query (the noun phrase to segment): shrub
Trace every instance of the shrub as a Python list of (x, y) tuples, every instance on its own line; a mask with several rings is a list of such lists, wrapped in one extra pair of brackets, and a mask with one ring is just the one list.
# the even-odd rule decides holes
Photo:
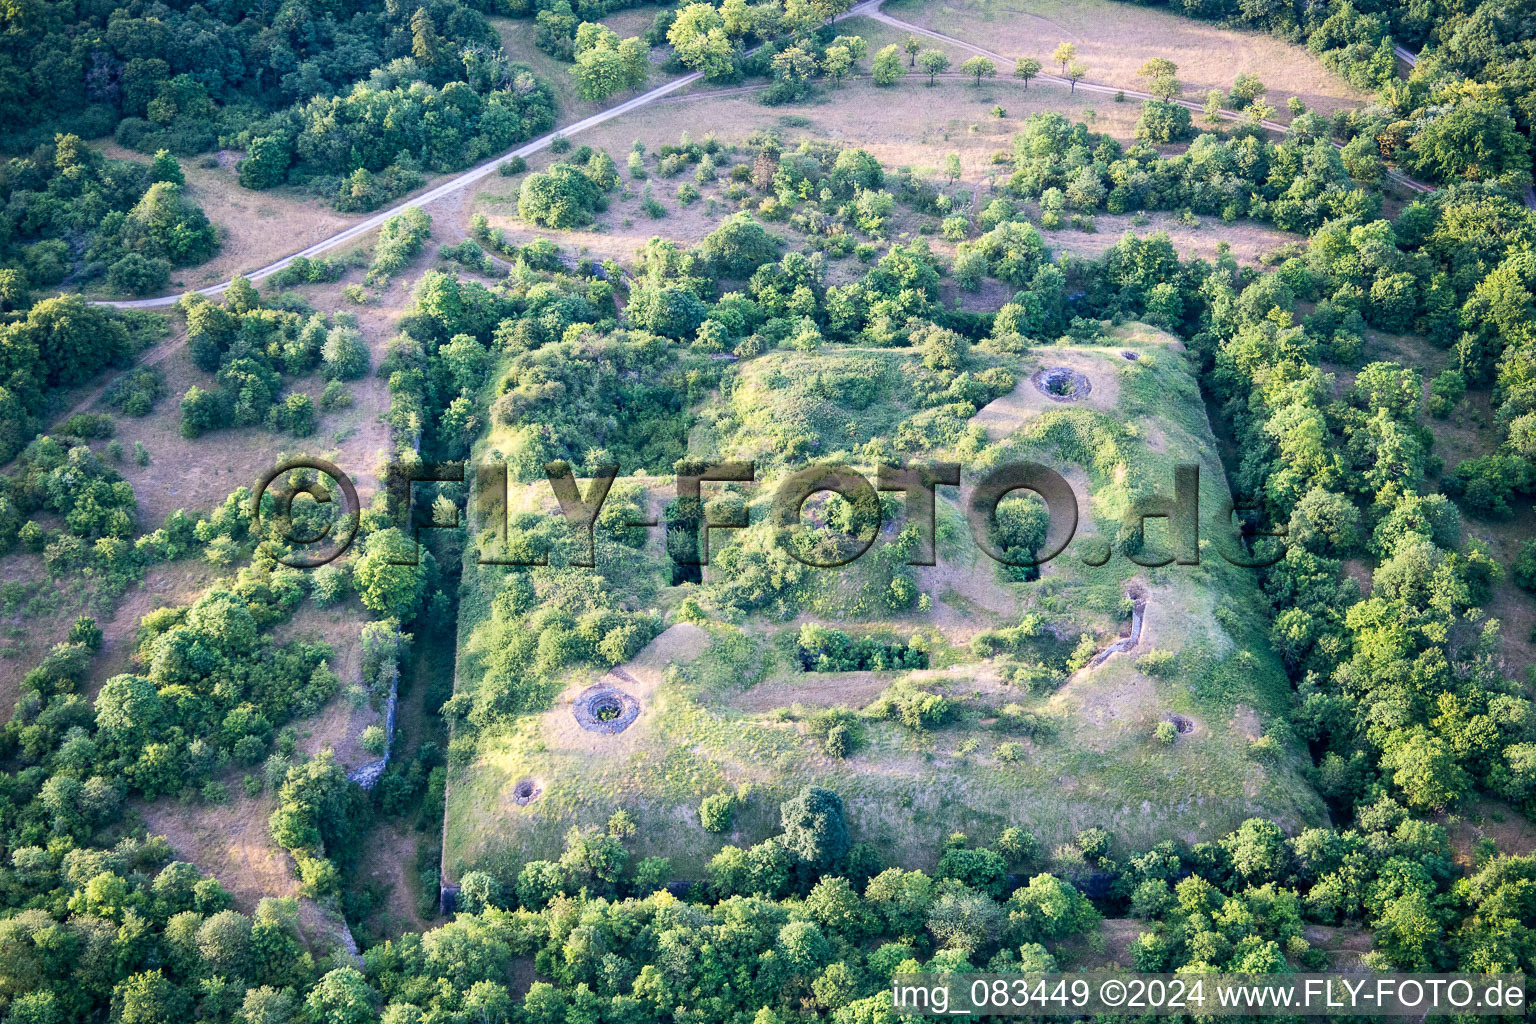
[(137, 295), (147, 295), (165, 290), (169, 284), (171, 266), (168, 260), (161, 258), (148, 258), (136, 252), (130, 252), (120, 258), (109, 267), (107, 275), (108, 286), (113, 292)]
[(313, 434), (316, 424), (315, 406), (312, 399), (307, 394), (295, 393), (286, 397), (283, 408), (283, 418), (289, 431), (296, 436), (303, 437)]
[(325, 411), (350, 408), (354, 401), (354, 397), (349, 387), (342, 380), (331, 380), (326, 384), (320, 399), (320, 408)]
[(350, 380), (362, 377), (368, 370), (370, 363), (370, 353), (358, 329), (338, 325), (330, 330), (321, 349), (324, 376), (331, 381)]
[(1171, 744), (1175, 741), (1177, 734), (1176, 726), (1171, 722), (1165, 720), (1157, 723), (1154, 729), (1154, 736), (1157, 741), (1165, 745)]
[(206, 391), (194, 385), (187, 391), (181, 403), (181, 424), (180, 431), (183, 437), (193, 439), (224, 424), (227, 416), (226, 406), (219, 393)]
[(1445, 419), (1465, 395), (1467, 387), (1466, 377), (1461, 371), (1454, 369), (1447, 369), (1433, 378), (1430, 385), (1431, 397), (1429, 403), (1429, 411), (1437, 418)]
[(1184, 140), (1193, 133), (1192, 119), (1189, 109), (1179, 104), (1153, 98), (1145, 103), (1135, 127), (1136, 139), (1151, 143), (1170, 143)]
[(285, 288), (297, 285), (335, 282), (343, 276), (347, 268), (343, 261), (320, 258), (312, 259), (300, 256), (294, 258), (288, 266), (271, 275), (268, 281), (274, 288)]
[(599, 186), (579, 168), (570, 164), (560, 163), (550, 167), (547, 171), (533, 174), (526, 178), (519, 192), (518, 205), (519, 216), (530, 223), (552, 228), (570, 228), (590, 223), (594, 212), (606, 208), (607, 202)]
[(498, 171), (501, 176), (508, 177), (526, 172), (528, 166), (526, 160), (520, 156), (515, 156), (510, 159), (501, 163), (498, 168)]
[(1137, 660), (1137, 667), (1143, 672), (1149, 675), (1160, 676), (1167, 674), (1172, 669), (1174, 657), (1171, 651), (1157, 649), (1152, 649)]
[(1077, 643), (1068, 659), (1068, 665), (1069, 671), (1076, 671), (1087, 665), (1096, 653), (1099, 646), (1089, 634), (1081, 634)]
[(314, 601), (321, 606), (332, 604), (344, 597), (348, 587), (348, 580), (346, 572), (332, 562), (317, 568), (312, 576), (311, 595)]
[(60, 425), (59, 434), (85, 439), (107, 438), (113, 435), (115, 428), (110, 416), (100, 413), (80, 413), (71, 416)]
[(151, 367), (140, 367), (121, 375), (113, 380), (104, 394), (105, 401), (115, 409), (126, 415), (140, 417), (148, 414), (157, 400), (164, 394), (164, 379), (160, 371)]
[(1001, 830), (992, 847), (1006, 859), (1008, 863), (1019, 863), (1031, 861), (1039, 855), (1040, 845), (1038, 838), (1029, 830), (1015, 826), (1008, 826)]
[(549, 146), (552, 152), (556, 154), (563, 154), (571, 150), (572, 144), (569, 139), (560, 133), (557, 133), (551, 138)]
[(362, 731), (359, 740), (361, 746), (367, 751), (377, 756), (383, 756), (387, 743), (386, 731), (380, 726), (376, 724), (367, 727)]
[(1522, 588), (1536, 593), (1536, 540), (1523, 542), (1512, 567), (1511, 576), (1515, 583)]
[(1108, 856), (1112, 837), (1105, 829), (1093, 827), (1078, 832), (1073, 843), (1075, 847), (1089, 863), (1097, 863)]
[(702, 826), (708, 833), (719, 834), (727, 832), (731, 827), (737, 803), (736, 796), (728, 793), (716, 793), (705, 797), (700, 803), (699, 813)]
[(824, 752), (829, 756), (838, 759), (843, 759), (849, 756), (853, 751), (853, 741), (851, 732), (847, 725), (839, 723), (829, 729), (823, 743)]
[(369, 283), (381, 282), (398, 273), (420, 252), (431, 232), (431, 217), (417, 207), (409, 207), (404, 212), (387, 220), (382, 227), (367, 278)]

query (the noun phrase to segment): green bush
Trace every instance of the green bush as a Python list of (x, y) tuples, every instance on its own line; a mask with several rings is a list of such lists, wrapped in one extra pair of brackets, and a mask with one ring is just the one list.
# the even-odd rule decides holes
[(700, 803), (699, 814), (702, 827), (708, 832), (716, 834), (724, 833), (730, 830), (737, 804), (736, 796), (729, 793), (716, 793), (705, 797)]
[(110, 438), (116, 429), (110, 416), (102, 413), (79, 413), (71, 416), (59, 425), (58, 432), (63, 435), (85, 439)]
[(146, 257), (136, 252), (130, 252), (115, 261), (108, 269), (107, 282), (110, 289), (115, 292), (136, 295), (148, 295), (162, 292), (169, 286), (171, 265), (166, 259), (158, 257)]
[(115, 378), (104, 393), (104, 400), (115, 409), (127, 416), (141, 417), (152, 411), (154, 404), (165, 392), (163, 373), (152, 367), (140, 367)]
[(363, 730), (359, 738), (359, 742), (363, 749), (377, 756), (383, 755), (387, 745), (387, 737), (384, 729), (378, 725), (370, 725)]
[(320, 398), (320, 408), (324, 411), (331, 411), (349, 408), (353, 405), (354, 397), (350, 388), (341, 380), (329, 380), (325, 387)]
[(1523, 542), (1511, 570), (1511, 577), (1517, 585), (1529, 591), (1536, 592), (1536, 540)]
[(606, 208), (607, 200), (599, 186), (581, 169), (571, 164), (557, 163), (544, 172), (535, 173), (526, 178), (519, 192), (518, 205), (519, 216), (530, 223), (552, 228), (570, 228), (590, 223), (595, 212)]
[(355, 327), (337, 326), (329, 331), (321, 351), (323, 363), (322, 371), (327, 380), (334, 382), (358, 379), (366, 374), (370, 365), (370, 353), (361, 333)]

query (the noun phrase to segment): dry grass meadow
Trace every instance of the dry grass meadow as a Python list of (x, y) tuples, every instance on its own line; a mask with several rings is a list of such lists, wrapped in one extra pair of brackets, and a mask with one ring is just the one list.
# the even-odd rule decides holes
[(1107, 0), (891, 0), (883, 9), (892, 16), (1009, 56), (1034, 56), (1054, 71), (1049, 58), (1058, 43), (1069, 42), (1077, 46), (1078, 58), (1088, 69), (1087, 81), (1127, 89), (1146, 88), (1136, 70), (1150, 57), (1164, 57), (1176, 63), (1188, 97), (1201, 98), (1212, 88), (1228, 89), (1240, 72), (1255, 75), (1269, 86), (1270, 102), (1284, 111), (1284, 100), (1293, 95), (1323, 113), (1362, 106), (1371, 99), (1328, 70), (1304, 49), (1267, 34), (1224, 28), (1138, 5)]

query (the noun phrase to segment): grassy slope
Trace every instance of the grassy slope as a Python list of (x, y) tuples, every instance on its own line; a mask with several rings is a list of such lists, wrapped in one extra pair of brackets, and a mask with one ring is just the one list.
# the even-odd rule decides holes
[[(807, 782), (828, 785), (843, 794), (856, 838), (874, 843), (895, 863), (931, 866), (943, 837), (956, 829), (986, 840), (1003, 824), (1026, 824), (1051, 848), (1091, 824), (1109, 827), (1130, 847), (1175, 835), (1192, 840), (1211, 837), (1258, 813), (1299, 825), (1321, 819), (1322, 806), (1300, 775), (1301, 756), (1287, 743), (1267, 763), (1253, 757), (1249, 741), (1283, 718), (1289, 687), (1263, 640), (1263, 616), (1253, 575), (1220, 562), (1207, 537), (1203, 565), (1144, 569), (1117, 555), (1097, 570), (1082, 564), (1082, 539), (1049, 566), (1040, 584), (1005, 583), (971, 540), (953, 503), (944, 503), (939, 566), (920, 572), (919, 584), (934, 602), (932, 612), (891, 617), (854, 611), (878, 546), (846, 572), (819, 575), (810, 597), (818, 619), (850, 618), (861, 628), (920, 629), (936, 641), (935, 669), (905, 674), (913, 681), (966, 702), (959, 722), (922, 735), (885, 722), (870, 725), (867, 745), (846, 762), (828, 759), (793, 719), (770, 710), (786, 704), (862, 706), (901, 673), (802, 674), (788, 666), (783, 636), (798, 624), (749, 619), (741, 629), (717, 624), (709, 651), (679, 650), (670, 659), (683, 670), (659, 678), (666, 659), (653, 657), (641, 719), (619, 737), (595, 737), (571, 727), (568, 703), (519, 719), (482, 738), (477, 763), (451, 783), (444, 853), (450, 879), (475, 864), (510, 870), (524, 860), (555, 855), (570, 824), (600, 822), (622, 805), (640, 821), (636, 855), (669, 855), (678, 877), (699, 877), (708, 859), (724, 842), (755, 843), (776, 830), (778, 801)], [(1112, 534), (1128, 493), (1138, 487), (1171, 494), (1174, 462), (1202, 463), (1202, 520), (1208, 525), (1227, 492), (1197, 388), (1171, 338), (1133, 324), (1105, 348), (1045, 349), (1015, 360), (1021, 388), (1000, 403), (1015, 406), (983, 458), (1034, 458), (1061, 466), (1078, 491), (1083, 535)], [(1025, 608), (1038, 612), (1074, 639), (1081, 630), (1106, 643), (1116, 631), (1124, 587), (1133, 578), (1144, 585), (1150, 601), (1140, 653), (1154, 647), (1176, 653), (1174, 672), (1153, 680), (1122, 655), (1078, 674), (1055, 694), (1035, 698), (1001, 681), (992, 663), (973, 659), (965, 641), (980, 628), (1012, 625)], [(1039, 428), (1065, 415), (1108, 417), (1131, 425), (1147, 442), (1118, 472), (1087, 477), (1039, 439)], [(1023, 761), (1004, 765), (993, 753), (1009, 736), (990, 730), (991, 708), (1016, 701), (1059, 720), (1057, 738), (1032, 745)], [(469, 566), (461, 611), (459, 686), (468, 686), (498, 573)], [(1053, 406), (1024, 379), (1037, 366), (1064, 362), (1086, 369), (1098, 385), (1090, 403)], [(754, 789), (730, 836), (709, 836), (698, 825), (696, 806), (703, 794), (744, 784)], [(1190, 717), (1197, 727), (1170, 748), (1151, 740), (1152, 727), (1171, 711)], [(781, 393), (769, 389), (736, 409), (746, 428), (773, 414)], [(526, 808), (511, 803), (512, 785), (525, 775), (539, 779), (544, 795)], [(570, 673), (563, 696), (567, 700), (602, 675), (596, 668)], [(755, 379), (767, 364), (808, 358), (778, 351), (742, 368)], [(889, 411), (876, 406), (861, 419), (872, 432), (888, 430)], [(675, 605), (679, 590), (662, 587), (656, 605)], [(1123, 347), (1145, 353), (1137, 364), (1120, 357)], [(652, 494), (669, 496), (670, 480)]]

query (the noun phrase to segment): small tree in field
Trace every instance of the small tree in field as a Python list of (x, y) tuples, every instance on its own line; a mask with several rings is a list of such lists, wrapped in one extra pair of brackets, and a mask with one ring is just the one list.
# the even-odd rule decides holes
[(979, 56), (975, 56), (966, 60), (962, 65), (962, 71), (973, 76), (978, 87), (983, 77), (995, 77), (997, 73), (996, 65), (992, 60)]
[(1179, 66), (1167, 58), (1155, 57), (1146, 61), (1137, 72), (1139, 76), (1152, 80), (1165, 76), (1169, 77), (1176, 76)]
[(1207, 122), (1213, 125), (1219, 124), (1222, 119), (1221, 114), (1226, 97), (1224, 92), (1219, 89), (1210, 89), (1207, 95), (1204, 111)]
[(1069, 66), (1066, 73), (1071, 83), (1071, 87), (1070, 92), (1075, 94), (1075, 85), (1084, 78), (1087, 72), (1087, 67), (1080, 62), (1074, 61)]
[(1078, 53), (1075, 44), (1063, 41), (1058, 46), (1053, 53), (1053, 61), (1059, 64), (1065, 74), (1069, 63), (1073, 61)]
[(922, 70), (929, 75), (929, 87), (934, 86), (937, 74), (945, 72), (950, 66), (951, 62), (949, 57), (941, 51), (930, 49), (922, 52), (918, 58), (918, 63)]
[(915, 67), (918, 54), (921, 50), (921, 43), (917, 36), (909, 33), (904, 42), (903, 47), (905, 51), (909, 56), (909, 67)]
[(1170, 75), (1163, 75), (1156, 78), (1150, 83), (1149, 90), (1153, 96), (1160, 100), (1167, 101), (1181, 94), (1183, 90), (1183, 84), (1176, 78)]
[(1028, 89), (1028, 81), (1039, 74), (1043, 67), (1040, 61), (1031, 57), (1022, 57), (1017, 60), (1014, 72), (1014, 77), (1024, 80), (1025, 88)]
[(891, 86), (908, 73), (908, 69), (901, 66), (899, 61), (900, 51), (896, 44), (891, 44), (878, 51), (872, 65), (872, 76), (876, 86)]

